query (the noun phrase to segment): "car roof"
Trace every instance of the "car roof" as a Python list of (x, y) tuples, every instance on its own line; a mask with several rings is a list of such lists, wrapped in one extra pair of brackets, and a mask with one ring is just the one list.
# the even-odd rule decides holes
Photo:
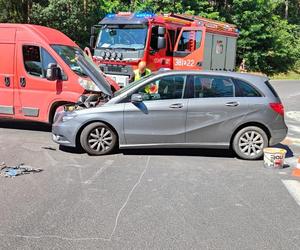
[(265, 81), (269, 78), (265, 75), (252, 74), (248, 73), (243, 73), (228, 71), (223, 71), (203, 70), (164, 70), (162, 71), (157, 71), (152, 74), (155, 76), (163, 76), (174, 75), (174, 74), (178, 75), (182, 74), (187, 75), (198, 75), (217, 76), (222, 76), (236, 78), (247, 80), (252, 82), (255, 81)]
[[(26, 24), (1, 23), (0, 23), (0, 28), (9, 28), (19, 32), (19, 40), (23, 40), (28, 41), (29, 39), (33, 41), (40, 42), (42, 43), (45, 42), (48, 44), (58, 44), (76, 47), (78, 47), (78, 45), (63, 33), (55, 29), (43, 26), (38, 25)], [(13, 41), (15, 40), (15, 36), (13, 36)]]

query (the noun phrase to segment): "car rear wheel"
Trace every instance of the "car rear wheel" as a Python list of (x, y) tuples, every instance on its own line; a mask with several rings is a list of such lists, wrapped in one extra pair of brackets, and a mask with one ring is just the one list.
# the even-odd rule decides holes
[(268, 145), (268, 138), (265, 132), (261, 128), (254, 126), (250, 126), (242, 129), (235, 135), (232, 145), (233, 149), (238, 156), (243, 159), (252, 160), (258, 159), (262, 157), (263, 155), (263, 148), (267, 147)]
[(103, 123), (99, 122), (95, 122), (95, 123), (90, 124), (84, 128), (80, 136), (80, 142), (82, 147), (88, 154), (93, 155), (103, 155), (111, 153), (115, 148), (117, 144), (117, 136), (116, 134), (110, 127)]

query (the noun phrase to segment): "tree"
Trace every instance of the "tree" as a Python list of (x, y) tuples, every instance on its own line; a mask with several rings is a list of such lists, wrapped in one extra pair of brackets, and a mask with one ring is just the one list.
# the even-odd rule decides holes
[(90, 30), (91, 26), (95, 24), (100, 20), (103, 15), (103, 9), (99, 8), (99, 2), (95, 0), (88, 0), (90, 1), (82, 0), (49, 0), (49, 4), (45, 7), (38, 3), (33, 4), (30, 22), (58, 29), (69, 36), (80, 45), (83, 47), (88, 45)]
[(1, 8), (0, 17), (0, 22), (22, 23), (26, 23), (30, 21), (30, 15), (32, 6), (34, 3), (38, 3), (43, 6), (48, 3), (48, 0), (9, 0), (11, 1), (4, 0), (0, 0), (0, 10)]
[(233, 0), (233, 9), (232, 22), (236, 24), (240, 29), (240, 36), (238, 40), (238, 61), (240, 61), (244, 58), (250, 70), (263, 72), (271, 74), (278, 72), (284, 72), (289, 70), (293, 67), (300, 56), (299, 51), (299, 46), (300, 42), (299, 37), (299, 32), (297, 26), (289, 24), (287, 20), (283, 20), (280, 16), (274, 14), (277, 6), (275, 2), (270, 0)]

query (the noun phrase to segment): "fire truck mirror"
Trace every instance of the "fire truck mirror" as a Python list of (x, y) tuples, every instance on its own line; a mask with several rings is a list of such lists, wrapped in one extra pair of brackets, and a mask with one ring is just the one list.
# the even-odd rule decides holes
[(90, 40), (90, 44), (89, 45), (92, 50), (95, 46), (95, 36), (93, 35), (91, 35)]
[(161, 26), (159, 26), (158, 29), (157, 34), (158, 32), (158, 36), (164, 36), (166, 32), (166, 28)]
[(96, 27), (92, 26), (94, 27), (91, 27), (91, 36), (94, 36), (96, 33)]
[(163, 37), (159, 36), (158, 38), (157, 36), (157, 49), (162, 49), (166, 47), (166, 39)]

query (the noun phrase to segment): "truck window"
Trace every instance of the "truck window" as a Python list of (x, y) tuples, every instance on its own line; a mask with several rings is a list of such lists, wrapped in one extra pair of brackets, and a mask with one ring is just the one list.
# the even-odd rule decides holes
[(203, 31), (183, 31), (179, 41), (178, 48), (177, 50), (180, 51), (192, 52), (197, 49), (201, 46), (202, 32)]
[(42, 78), (46, 78), (46, 74), (48, 66), (51, 63), (56, 63), (55, 59), (44, 49), (37, 46), (29, 45), (24, 45), (23, 48), (23, 55), (24, 65), (26, 70), (30, 75), (37, 76)]
[(43, 77), (42, 64), (41, 62), (40, 47), (37, 46), (25, 45), (23, 47), (23, 55), (24, 65), (26, 70), (29, 74), (34, 76)]
[(58, 64), (57, 63), (53, 57), (44, 49), (43, 48), (41, 49), (42, 53), (42, 65), (43, 73), (43, 77), (46, 78), (47, 69), (49, 64), (52, 63)]

